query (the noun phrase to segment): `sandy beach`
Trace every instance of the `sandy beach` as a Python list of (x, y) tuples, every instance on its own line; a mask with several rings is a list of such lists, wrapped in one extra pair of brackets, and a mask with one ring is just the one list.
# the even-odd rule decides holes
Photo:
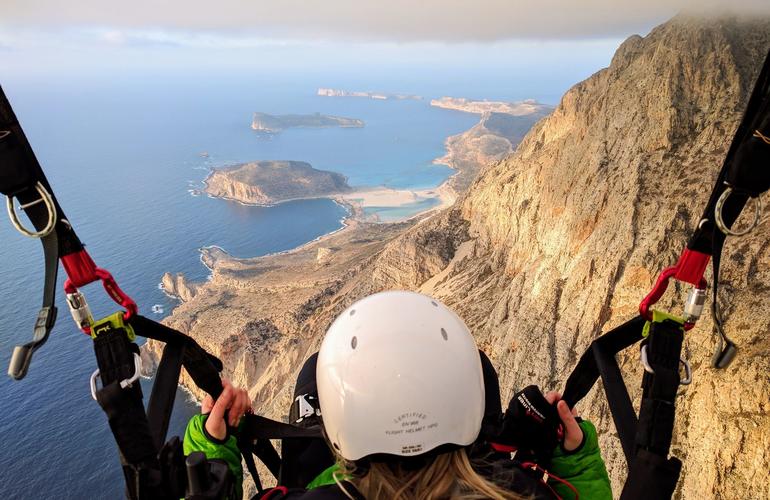
[(438, 200), (438, 203), (429, 209), (413, 215), (406, 219), (429, 212), (442, 209), (452, 205), (457, 198), (457, 194), (446, 180), (438, 187), (420, 190), (398, 189), (383, 187), (366, 188), (338, 195), (334, 198), (341, 202), (361, 209), (372, 208), (399, 208), (432, 199)]

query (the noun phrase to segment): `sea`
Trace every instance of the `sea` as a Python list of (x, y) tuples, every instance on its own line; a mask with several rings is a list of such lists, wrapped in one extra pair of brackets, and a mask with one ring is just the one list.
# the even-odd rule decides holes
[[(159, 321), (177, 304), (158, 288), (163, 272), (183, 273), (193, 281), (206, 281), (210, 271), (201, 263), (199, 249), (213, 244), (238, 257), (250, 257), (288, 250), (341, 228), (347, 210), (329, 199), (293, 201), (270, 207), (247, 206), (197, 194), (210, 168), (263, 159), (308, 161), (314, 167), (343, 173), (353, 186), (388, 186), (398, 188), (428, 188), (438, 186), (453, 171), (432, 161), (443, 154), (445, 137), (468, 129), (478, 121), (478, 116), (429, 107), (429, 101), (319, 97), (315, 90), (329, 82), (318, 78), (276, 80), (199, 78), (159, 81), (138, 78), (122, 80), (2, 83), (64, 211), (97, 264), (111, 271), (121, 287), (138, 302), (141, 313)], [(90, 395), (87, 380), (96, 367), (89, 338), (78, 331), (69, 316), (62, 290), (63, 269), (60, 274), (57, 302), (60, 316), (48, 342), (35, 354), (27, 377), (22, 382), (0, 376), (0, 396), (4, 415), (0, 420), (0, 498), (122, 498), (124, 487), (117, 451), (104, 414)], [(0, 363), (6, 368), (14, 345), (28, 342), (42, 297), (43, 269), (41, 244), (17, 233), (2, 215), (0, 227)], [(272, 113), (322, 113), (363, 119), (366, 127), (359, 129), (289, 129), (277, 135), (262, 137), (249, 129), (253, 111)], [(199, 409), (184, 391), (178, 390), (169, 436), (182, 434), (187, 420)], [(83, 288), (96, 317), (117, 311), (97, 283)], [(407, 216), (430, 206), (401, 207), (401, 213), (382, 213), (387, 217)], [(143, 380), (146, 401), (153, 380)], [(360, 90), (354, 83), (345, 88)]]

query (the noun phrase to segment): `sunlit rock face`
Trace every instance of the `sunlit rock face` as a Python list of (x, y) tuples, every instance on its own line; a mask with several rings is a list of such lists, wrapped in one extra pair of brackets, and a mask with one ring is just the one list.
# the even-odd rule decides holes
[[(277, 418), (286, 415), (295, 374), (303, 362), (317, 348), (328, 325), (348, 304), (375, 291), (397, 288), (419, 290), (437, 297), (458, 311), (499, 370), (504, 399), (531, 382), (545, 389), (560, 389), (581, 354), (594, 337), (634, 316), (641, 298), (650, 290), (658, 271), (676, 261), (705, 204), (770, 43), (770, 19), (706, 21), (679, 16), (643, 37), (633, 36), (620, 46), (610, 65), (569, 90), (553, 113), (535, 126), (509, 158), (486, 166), (468, 192), (451, 208), (426, 219), (398, 227), (360, 225), (286, 255), (246, 260), (217, 258), (211, 280), (167, 320), (225, 359), (227, 375), (248, 386), (258, 411)], [(721, 279), (726, 331), (740, 346), (739, 356), (727, 370), (715, 371), (709, 367), (713, 346), (708, 312), (686, 337), (684, 354), (692, 362), (694, 381), (680, 395), (672, 452), (683, 460), (684, 468), (677, 495), (684, 498), (768, 498), (770, 491), (770, 224), (766, 221), (748, 237), (728, 240)], [(617, 496), (628, 470), (600, 387), (580, 404), (582, 414), (595, 422)], [(641, 370), (635, 348), (619, 358), (632, 396), (638, 401)], [(679, 313), (686, 288), (674, 285), (658, 306)], [(319, 260), (319, 247), (339, 249), (335, 251)]]

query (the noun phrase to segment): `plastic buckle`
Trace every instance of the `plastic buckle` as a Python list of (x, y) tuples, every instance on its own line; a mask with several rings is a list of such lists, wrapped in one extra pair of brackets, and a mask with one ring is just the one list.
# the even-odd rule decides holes
[(316, 409), (310, 404), (306, 398), (311, 399), (317, 399), (313, 397), (306, 394), (295, 397), (295, 401), (298, 405), (298, 417), (295, 421), (296, 424), (302, 421), (306, 418), (311, 416), (316, 415), (320, 416), (320, 409)]
[[(140, 356), (134, 352), (134, 374), (129, 378), (120, 381), (120, 387), (124, 389), (130, 387), (140, 378), (142, 366), (142, 362)], [(92, 398), (97, 401), (97, 378), (101, 372), (97, 368), (92, 374), (90, 378), (90, 387)]]

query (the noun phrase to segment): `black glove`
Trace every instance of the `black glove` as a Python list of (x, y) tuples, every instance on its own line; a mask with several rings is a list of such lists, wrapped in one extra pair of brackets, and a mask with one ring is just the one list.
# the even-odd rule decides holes
[(531, 458), (543, 466), (549, 462), (555, 448), (562, 438), (563, 432), (560, 419), (555, 405), (550, 405), (538, 387), (531, 385), (514, 395), (503, 417), (498, 435), (493, 441), (500, 444), (511, 446), (517, 448), (517, 459)]

